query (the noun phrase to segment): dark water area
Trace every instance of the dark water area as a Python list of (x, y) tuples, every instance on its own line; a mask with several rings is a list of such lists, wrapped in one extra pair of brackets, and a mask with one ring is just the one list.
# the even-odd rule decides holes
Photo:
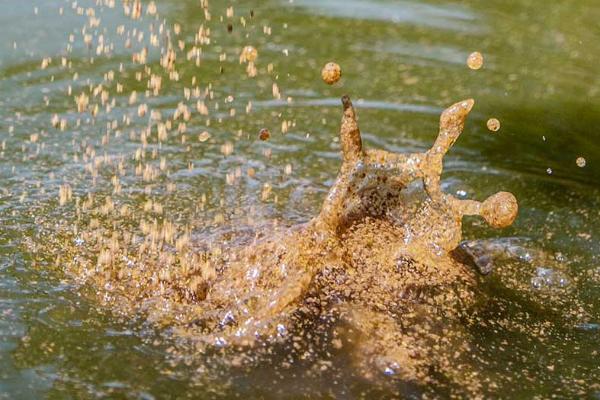
[[(475, 218), (465, 221), (465, 239), (488, 239), (498, 268), (482, 281), (485, 292), (495, 301), (485, 310), (489, 323), (468, 327), (473, 349), (467, 364), (477, 365), (483, 394), (490, 398), (600, 398), (600, 146), (599, 3), (591, 0), (555, 2), (532, 1), (286, 0), (209, 1), (210, 22), (198, 0), (157, 0), (158, 17), (146, 13), (148, 1), (139, 20), (124, 14), (122, 1), (4, 0), (0, 16), (0, 398), (143, 398), (396, 398), (398, 391), (356, 377), (341, 352), (315, 366), (301, 361), (282, 367), (286, 349), (275, 349), (273, 358), (249, 371), (220, 368), (217, 379), (202, 372), (216, 357), (181, 353), (167, 326), (156, 326), (141, 316), (115, 312), (92, 298), (96, 289), (75, 282), (61, 271), (60, 251), (43, 251), (53, 238), (51, 226), (68, 226), (79, 219), (74, 198), (113, 196), (114, 201), (140, 211), (120, 222), (138, 227), (141, 212), (157, 213), (191, 229), (194, 240), (207, 241), (216, 232), (279, 220), (285, 225), (307, 221), (316, 214), (339, 168), (340, 96), (350, 94), (358, 111), (365, 145), (398, 152), (424, 151), (434, 142), (441, 110), (457, 101), (473, 97), (476, 103), (461, 137), (446, 158), (443, 188), (449, 194), (481, 200), (499, 190), (512, 191), (519, 201), (520, 215), (511, 228), (494, 231)], [(163, 48), (152, 45), (153, 35), (164, 42), (168, 28), (177, 53), (178, 80), (159, 70)], [(157, 110), (164, 121), (180, 108), (185, 103), (192, 114), (183, 127), (174, 124), (164, 141), (156, 140)], [(319, 76), (322, 66), (333, 59), (343, 67), (343, 79), (334, 86), (325, 85)], [(249, 77), (238, 55), (246, 44), (258, 49), (257, 76)], [(159, 89), (149, 87), (144, 65), (132, 63), (132, 54), (148, 49), (146, 65), (162, 77)], [(210, 40), (197, 55), (193, 50), (200, 27), (210, 28)], [(469, 70), (465, 61), (473, 50), (484, 54), (483, 69)], [(146, 179), (139, 160), (151, 160), (159, 177)], [(193, 87), (200, 87), (208, 108), (208, 115), (198, 109)], [(75, 98), (85, 91), (90, 107), (80, 114)], [(150, 125), (153, 130), (140, 154), (140, 131)], [(499, 132), (489, 132), (485, 123), (492, 117), (502, 122)], [(73, 191), (65, 205), (60, 203), (60, 187)], [(271, 130), (269, 142), (256, 139), (262, 127)], [(404, 396), (420, 397), (418, 390), (401, 386)], [(435, 394), (442, 399), (451, 395), (441, 384)], [(125, 171), (115, 184), (119, 161)]]

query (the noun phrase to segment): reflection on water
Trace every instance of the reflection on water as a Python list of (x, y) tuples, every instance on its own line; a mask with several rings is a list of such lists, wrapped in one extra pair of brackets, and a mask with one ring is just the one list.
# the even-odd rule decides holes
[[(381, 101), (363, 99), (361, 98), (355, 102), (363, 109), (395, 110), (402, 112), (410, 112), (430, 114), (440, 114), (441, 108), (427, 105), (409, 104), (404, 104)], [(279, 107), (334, 107), (339, 105), (339, 99), (335, 98), (319, 98), (312, 100), (300, 100), (290, 104), (281, 100), (272, 100), (260, 101), (253, 104), (257, 107), (264, 107), (268, 108)]]
[[(339, 97), (346, 92), (354, 97), (366, 144), (398, 152), (424, 151), (434, 139), (440, 110), (457, 99), (473, 97), (478, 101), (465, 132), (446, 161), (443, 189), (458, 196), (483, 199), (501, 187), (516, 194), (522, 211), (514, 226), (500, 233), (509, 239), (484, 239), (496, 235), (476, 220), (465, 223), (466, 238), (479, 239), (477, 256), (493, 260), (493, 272), (481, 280), (486, 306), (463, 324), (472, 346), (457, 363), (478, 369), (477, 382), (489, 397), (598, 397), (598, 326), (600, 322), (598, 198), (600, 151), (597, 128), (600, 81), (597, 72), (599, 7), (593, 0), (561, 5), (527, 1), (446, 2), (438, 1), (263, 1), (232, 3), (234, 16), (228, 17), (226, 2), (210, 2), (211, 20), (207, 22), (199, 1), (158, 1), (159, 20), (146, 13), (137, 21), (124, 15), (121, 2), (73, 2), (38, 0), (30, 2), (8, 1), (0, 18), (0, 179), (0, 365), (0, 398), (123, 396), (128, 398), (201, 397), (386, 397), (398, 390), (414, 394), (415, 386), (391, 387), (355, 378), (346, 352), (323, 348), (324, 354), (288, 361), (289, 347), (274, 348), (272, 357), (253, 370), (219, 369), (220, 354), (190, 354), (188, 342), (174, 340), (168, 325), (159, 328), (144, 317), (113, 313), (94, 298), (93, 288), (77, 285), (63, 273), (62, 253), (35, 252), (48, 247), (60, 227), (71, 227), (88, 218), (84, 205), (94, 193), (94, 210), (110, 210), (105, 198), (110, 195), (118, 212), (126, 204), (132, 212), (114, 220), (130, 231), (143, 231), (140, 216), (190, 227), (190, 238), (201, 247), (216, 240), (224, 246), (240, 246), (275, 220), (281, 226), (307, 221), (318, 209), (339, 167)], [(344, 79), (331, 88), (320, 82), (320, 67), (332, 59), (343, 65)], [(257, 76), (252, 79), (238, 62), (240, 50), (249, 43), (258, 49)], [(160, 66), (161, 50), (168, 39), (177, 50), (177, 80)], [(477, 72), (465, 66), (468, 53), (482, 51), (486, 65)], [(201, 26), (211, 29), (211, 43), (194, 52)], [(80, 115), (73, 97), (89, 92), (90, 110)], [(68, 184), (73, 193), (70, 202), (59, 207), (58, 188)], [(437, 375), (434, 387), (440, 397), (449, 394), (449, 384)], [(503, 126), (497, 134), (487, 131), (486, 120), (496, 116)], [(146, 47), (149, 71), (131, 60)], [(180, 113), (161, 141), (157, 126)], [(162, 76), (157, 96), (147, 83), (151, 74)], [(258, 141), (257, 134), (265, 126), (272, 134), (268, 142)], [(192, 116), (186, 121), (180, 102), (188, 106)], [(586, 167), (577, 167), (577, 157), (586, 158)], [(138, 108), (144, 103), (149, 108), (142, 117)], [(209, 380), (205, 366), (216, 366)], [(67, 245), (85, 249), (85, 241)], [(211, 137), (203, 142), (198, 139), (206, 131)], [(152, 46), (153, 33), (162, 46)], [(129, 103), (134, 89), (138, 99)]]
[(376, 53), (387, 52), (401, 55), (403, 62), (410, 62), (411, 64), (423, 66), (434, 66), (440, 63), (451, 63), (463, 67), (468, 54), (463, 49), (431, 45), (424, 46), (414, 43), (383, 42), (369, 45), (371, 46), (357, 46), (357, 50), (366, 51), (370, 51)]
[(430, 5), (423, 2), (411, 1), (391, 1), (345, 0), (336, 0), (324, 2), (316, 0), (297, 0), (292, 3), (305, 8), (309, 12), (320, 13), (341, 18), (362, 19), (388, 21), (394, 23), (421, 26), (432, 28), (472, 32), (479, 32), (477, 18), (471, 10), (460, 5)]

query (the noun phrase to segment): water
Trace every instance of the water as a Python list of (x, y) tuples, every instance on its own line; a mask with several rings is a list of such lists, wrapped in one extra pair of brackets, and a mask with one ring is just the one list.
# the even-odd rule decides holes
[[(211, 27), (211, 44), (204, 47), (200, 65), (178, 53), (180, 81), (172, 81), (163, 72), (159, 95), (145, 98), (147, 77), (137, 82), (131, 58), (145, 46), (134, 40), (130, 49), (116, 28), (142, 29), (152, 71), (159, 71), (160, 50), (149, 45), (151, 15), (135, 21), (123, 15), (122, 7), (95, 6), (99, 27), (90, 27), (90, 16), (78, 15), (71, 2), (6, 0), (0, 18), (0, 138), (1, 142), (0, 235), (0, 392), (7, 398), (76, 398), (263, 397), (267, 398), (391, 396), (389, 388), (353, 378), (339, 354), (329, 372), (304, 375), (311, 365), (283, 368), (277, 358), (251, 373), (221, 370), (219, 383), (203, 374), (202, 366), (219, 359), (212, 356), (181, 357), (181, 345), (162, 327), (108, 308), (63, 273), (59, 253), (44, 252), (53, 238), (52, 226), (67, 226), (76, 219), (74, 200), (93, 191), (99, 200), (109, 195), (140, 212), (152, 200), (146, 212), (194, 229), (192, 237), (203, 241), (230, 226), (255, 227), (275, 219), (289, 223), (304, 222), (315, 214), (338, 168), (339, 96), (349, 93), (355, 100), (366, 145), (394, 151), (423, 151), (435, 138), (439, 111), (453, 102), (472, 96), (477, 102), (462, 136), (446, 159), (444, 190), (458, 195), (482, 199), (500, 189), (513, 192), (519, 200), (520, 215), (513, 227), (495, 232), (474, 219), (465, 224), (465, 236), (472, 239), (503, 238), (486, 243), (498, 268), (482, 284), (494, 300), (486, 313), (488, 323), (471, 326), (472, 364), (482, 366), (480, 381), (488, 397), (598, 397), (598, 329), (600, 323), (598, 193), (600, 152), (597, 128), (600, 120), (594, 106), (600, 99), (596, 62), (600, 53), (597, 23), (600, 7), (589, 0), (567, 5), (525, 1), (506, 2), (270, 1), (233, 3), (235, 18), (226, 18), (227, 3), (211, 2), (212, 22), (206, 23), (198, 1), (158, 1), (159, 21), (154, 23), (155, 33), (164, 17), (167, 26), (182, 25), (179, 37), (190, 51), (201, 23)], [(142, 159), (136, 152), (149, 116), (137, 117), (140, 103), (171, 116), (182, 100), (194, 111), (186, 125), (185, 144), (175, 125), (159, 147), (155, 128)], [(108, 114), (104, 105), (96, 117), (78, 113), (74, 97), (103, 82), (115, 103)], [(209, 106), (211, 123), (196, 111), (196, 99), (186, 100), (184, 89), (199, 86), (203, 94), (210, 82), (215, 95)], [(343, 67), (343, 82), (331, 87), (321, 83), (320, 68), (333, 59)], [(257, 76), (250, 79), (238, 56), (246, 44), (258, 48)], [(147, 182), (134, 171), (139, 161), (151, 160), (159, 172), (162, 156), (167, 168)], [(484, 67), (476, 72), (466, 67), (466, 57), (475, 50), (484, 54)], [(61, 207), (58, 188), (68, 182), (74, 199)], [(95, 55), (100, 35), (115, 46), (107, 54)], [(503, 124), (498, 133), (488, 132), (485, 122), (493, 116)], [(112, 181), (121, 160), (126, 173), (120, 177), (121, 193)], [(64, 132), (51, 126), (54, 113), (67, 122)], [(94, 47), (85, 46), (81, 29), (87, 23)], [(257, 139), (261, 128), (268, 128), (272, 135), (266, 143)], [(72, 53), (65, 52), (70, 33), (75, 36)], [(110, 162), (85, 169), (106, 154)], [(138, 218), (124, 216), (122, 223), (137, 226)], [(129, 105), (130, 91), (137, 91), (138, 102)], [(212, 137), (206, 142), (197, 139), (205, 130)], [(118, 121), (106, 140), (107, 124)], [(277, 83), (281, 98), (273, 97), (273, 83)], [(585, 157), (586, 167), (577, 167), (576, 158)], [(45, 57), (53, 57), (47, 68), (40, 69)], [(116, 79), (102, 82), (111, 69)], [(60, 66), (64, 55), (72, 68)], [(93, 3), (79, 3), (85, 12)], [(102, 101), (90, 95), (90, 105)], [(248, 167), (256, 173), (246, 179)], [(125, 88), (118, 94), (117, 82)]]

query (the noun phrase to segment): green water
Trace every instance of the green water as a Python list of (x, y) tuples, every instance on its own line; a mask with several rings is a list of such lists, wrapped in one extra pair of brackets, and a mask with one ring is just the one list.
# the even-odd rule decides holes
[[(190, 139), (207, 129), (213, 138), (204, 144), (193, 138), (186, 145), (173, 137), (161, 145), (160, 154), (168, 158), (170, 181), (178, 184), (175, 193), (156, 192), (169, 215), (209, 233), (214, 214), (223, 214), (228, 224), (240, 224), (247, 210), (265, 220), (306, 221), (315, 213), (339, 165), (337, 136), (340, 114), (339, 98), (347, 92), (355, 100), (366, 145), (397, 151), (425, 150), (434, 141), (439, 111), (456, 101), (473, 96), (477, 103), (462, 136), (446, 159), (445, 190), (481, 199), (500, 189), (513, 192), (520, 201), (520, 216), (512, 228), (496, 232), (471, 219), (465, 226), (466, 238), (512, 237), (511, 254), (523, 258), (522, 269), (487, 278), (487, 287), (498, 303), (490, 309), (490, 324), (473, 329), (475, 363), (483, 364), (482, 384), (488, 396), (510, 398), (600, 398), (600, 224), (599, 192), (600, 170), (600, 77), (597, 73), (600, 56), (600, 3), (588, 0), (556, 2), (521, 0), (462, 1), (302, 0), (211, 1), (211, 46), (205, 47), (201, 65), (178, 58), (179, 83), (164, 78), (161, 95), (145, 100), (152, 107), (171, 115), (195, 75), (202, 89), (212, 82), (215, 98), (209, 127), (196, 113), (186, 125)], [(97, 85), (109, 70), (131, 69), (131, 52), (115, 32), (119, 24), (148, 30), (148, 20), (133, 22), (123, 15), (122, 8), (95, 7), (102, 24), (90, 32), (116, 44), (110, 56), (97, 56), (81, 42), (81, 28), (88, 18), (76, 14), (69, 2), (4, 0), (0, 17), (0, 139), (3, 145), (0, 168), (0, 398), (283, 398), (360, 398), (364, 396), (393, 396), (384, 390), (353, 378), (340, 361), (332, 374), (304, 377), (301, 366), (283, 372), (275, 361), (246, 375), (222, 370), (222, 381), (232, 383), (224, 389), (201, 378), (202, 354), (191, 360), (176, 360), (171, 356), (168, 332), (136, 319), (118, 317), (81, 294), (86, 291), (59, 274), (44, 254), (32, 254), (27, 243), (44, 241), (38, 226), (69, 219), (73, 210), (58, 206), (58, 186), (69, 181), (77, 197), (91, 192), (110, 194), (111, 171), (103, 171), (93, 182), (81, 159), (73, 160), (90, 143), (98, 153), (130, 159), (139, 142), (129, 141), (128, 131), (148, 124), (127, 101), (131, 89), (146, 90), (131, 71), (117, 78), (126, 88), (121, 95), (109, 87), (117, 100), (109, 114), (101, 112), (93, 124), (77, 113), (73, 97), (90, 83)], [(180, 39), (190, 44), (204, 19), (198, 0), (157, 1), (161, 19), (182, 25)], [(551, 305), (532, 281), (542, 266), (560, 270), (568, 284), (553, 288)], [(257, 78), (248, 78), (238, 60), (239, 50), (248, 43), (259, 50)], [(334, 59), (344, 68), (342, 84), (328, 88), (319, 78), (320, 67)], [(102, 145), (107, 123), (132, 114), (131, 125)], [(142, 202), (140, 179), (124, 177), (124, 196), (135, 202)], [(226, 185), (226, 175), (248, 164), (257, 170), (256, 177)], [(469, 53), (476, 50), (485, 54), (485, 68), (471, 72), (464, 63)], [(76, 34), (70, 69), (59, 67), (70, 33)], [(518, 330), (541, 321), (548, 323), (546, 335), (531, 337)], [(278, 201), (260, 202), (262, 184), (269, 182)], [(65, 132), (53, 128), (50, 122), (55, 113), (69, 122)], [(551, 254), (553, 265), (527, 257), (528, 251)], [(503, 124), (498, 134), (487, 131), (485, 123), (494, 116)], [(266, 127), (273, 133), (269, 143), (255, 140), (259, 129)], [(234, 5), (235, 19), (219, 21), (228, 5)], [(220, 145), (232, 142), (235, 152), (224, 158)], [(149, 65), (158, 66), (158, 51), (150, 50)], [(283, 99), (273, 99), (272, 84), (277, 82)], [(281, 133), (282, 120), (294, 121), (286, 134)], [(48, 69), (39, 68), (44, 57), (54, 58)], [(202, 194), (208, 197), (204, 211), (197, 208)], [(577, 156), (587, 159), (584, 169), (576, 165)], [(251, 114), (244, 113), (249, 100), (254, 105)], [(227, 33), (227, 21), (233, 21), (233, 32)], [(271, 35), (264, 35), (263, 26), (271, 27)], [(292, 174), (283, 172), (289, 163)]]

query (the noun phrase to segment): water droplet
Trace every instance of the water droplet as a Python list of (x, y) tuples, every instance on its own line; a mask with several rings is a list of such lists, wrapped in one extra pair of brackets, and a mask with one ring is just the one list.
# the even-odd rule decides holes
[(241, 63), (248, 62), (253, 62), (257, 59), (258, 53), (256, 48), (252, 46), (249, 45), (244, 47), (240, 56), (240, 61)]
[(204, 142), (208, 140), (211, 136), (209, 132), (205, 131), (199, 135), (198, 139), (200, 142)]
[(483, 57), (481, 53), (479, 52), (473, 52), (468, 56), (467, 60), (467, 64), (469, 68), (473, 70), (477, 70), (481, 68), (483, 65)]
[(157, 13), (157, 9), (156, 5), (154, 1), (152, 1), (148, 4), (146, 13), (150, 15), (154, 15)]
[(487, 129), (493, 132), (497, 132), (500, 128), (500, 122), (498, 119), (494, 118), (490, 118), (487, 122)]
[(267, 141), (270, 137), (270, 132), (268, 129), (264, 128), (259, 131), (259, 139), (263, 141)]
[(333, 62), (328, 62), (322, 70), (321, 75), (324, 82), (330, 85), (334, 84), (340, 80), (342, 73), (341, 68), (338, 64)]

